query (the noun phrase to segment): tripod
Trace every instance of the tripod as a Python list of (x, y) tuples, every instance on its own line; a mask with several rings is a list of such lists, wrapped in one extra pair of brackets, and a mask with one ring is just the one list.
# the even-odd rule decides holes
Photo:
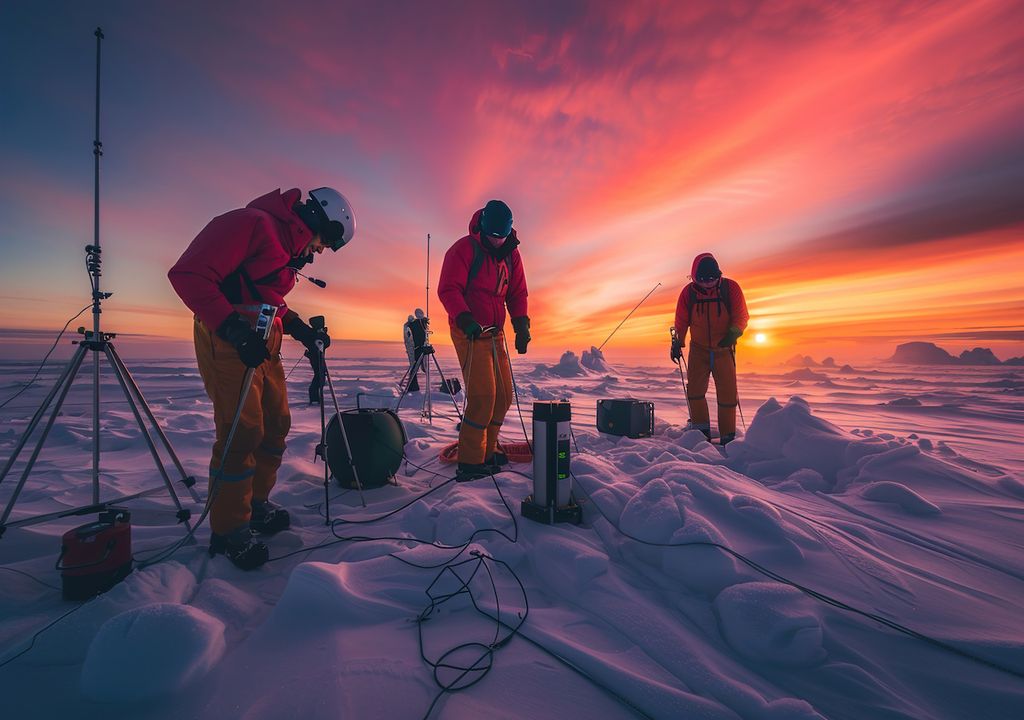
[[(431, 358), (444, 387), (450, 387), (437, 360), (435, 351), (428, 339), (419, 350), (420, 354), (410, 366), (400, 382), (402, 391), (395, 404), (394, 410), (397, 414), (403, 400), (408, 394), (412, 379), (416, 377), (420, 369), (424, 369), (426, 386), (424, 404), (422, 416), (427, 418), (429, 423), (432, 424), (433, 412), (430, 397), (431, 390), (430, 367), (427, 358)], [(463, 416), (452, 394), (450, 397), (460, 422)]]
[[(112, 293), (99, 291), (102, 261), (99, 228), (99, 166), (103, 147), (99, 139), (100, 95), (100, 51), (103, 32), (98, 27), (94, 34), (97, 38), (96, 53), (96, 132), (93, 144), (94, 164), (94, 243), (85, 247), (86, 265), (91, 280), (93, 331), (79, 330), (84, 339), (75, 342), (79, 347), (61, 373), (56, 383), (34, 415), (0, 474), (0, 484), (5, 479), (49, 408), (53, 404), (51, 413), (0, 518), (0, 538), (8, 528), (37, 524), (54, 519), (103, 511), (111, 505), (146, 496), (165, 490), (170, 496), (176, 508), (176, 518), (190, 530), (191, 511), (182, 506), (153, 438), (143, 419), (143, 413), (152, 426), (153, 431), (181, 475), (181, 481), (195, 502), (200, 502), (194, 487), (196, 478), (187, 475), (164, 432), (160, 427), (139, 387), (111, 342), (117, 334), (102, 332), (100, 322), (102, 301), (110, 297)], [(12, 511), (24, 487), (75, 379), (88, 353), (92, 353), (92, 484), (91, 503), (75, 508), (48, 513), (9, 522)], [(164, 483), (143, 491), (106, 500), (100, 498), (100, 354), (107, 359), (123, 392)]]

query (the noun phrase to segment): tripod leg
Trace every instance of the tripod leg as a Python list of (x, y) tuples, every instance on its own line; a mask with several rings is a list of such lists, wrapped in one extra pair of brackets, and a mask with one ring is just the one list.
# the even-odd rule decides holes
[[(319, 449), (324, 465), (324, 488), (325, 498), (324, 502), (325, 514), (325, 525), (331, 526), (330, 501), (330, 470), (328, 460), (328, 447), (326, 431), (326, 424), (325, 395), (323, 389), (323, 384), (321, 384), (320, 391), (320, 410), (321, 440)], [(322, 348), (318, 350), (322, 369), (323, 352)], [(337, 421), (341, 423), (340, 416)]]
[(116, 351), (113, 345), (108, 343), (108, 350), (116, 363), (115, 368), (126, 381), (138, 399), (142, 409), (145, 413), (166, 450), (182, 477), (182, 483), (186, 486), (194, 502), (199, 502), (200, 498), (194, 488), (196, 481), (194, 477), (187, 474), (181, 462), (151, 410), (137, 383)]
[[(420, 359), (421, 363), (420, 364), (424, 370), (426, 387), (424, 395), (424, 409), (428, 419), (428, 423), (432, 425), (432, 412), (431, 389), (430, 364), (427, 362), (422, 362), (424, 355), (421, 354)], [(417, 376), (419, 371), (417, 367)]]
[(71, 382), (81, 363), (86, 349), (80, 344), (75, 353), (62, 371), (57, 381), (49, 392), (46, 398), (37, 410), (32, 418), (0, 475), (0, 484), (4, 480), (16, 461), (22, 450), (56, 395), (65, 382)]
[(104, 350), (127, 401), (140, 429), (143, 438), (147, 445), (168, 492), (178, 511), (179, 518), (183, 520), (187, 528), (191, 531), (191, 525), (185, 517), (184, 509), (174, 489), (169, 476), (160, 457), (155, 444), (145, 424), (125, 379), (121, 373), (121, 369), (113, 354), (113, 347), (108, 343)]
[(411, 384), (412, 371), (416, 364), (415, 360), (410, 362), (409, 366), (403, 375), (398, 384), (400, 390), (400, 394), (404, 396), (407, 384)]
[(341, 412), (335, 391), (333, 387), (333, 383), (328, 371), (325, 357), (323, 353), (323, 348), (318, 345), (321, 356), (322, 369), (330, 392), (332, 397), (332, 400), (336, 414)]
[[(418, 372), (424, 356), (422, 356), (411, 364), (405, 375), (404, 375), (400, 384), (402, 390), (393, 408), (393, 412), (397, 413), (400, 407), (402, 402), (407, 395), (411, 384), (411, 379), (416, 376), (413, 374)], [(410, 379), (406, 383), (406, 378)], [(429, 394), (429, 386), (428, 391)]]
[[(436, 355), (433, 355), (435, 365), (442, 383), (447, 387), (447, 381), (436, 357)], [(453, 395), (450, 395), (451, 400), (460, 422), (463, 420), (463, 415)]]
[(34, 449), (0, 520), (0, 529), (4, 526), (19, 496), (51, 430), (82, 363), (86, 350), (82, 345), (75, 358), (75, 362), (67, 376), (67, 381), (64, 385), (54, 406), (51, 414)]
[[(360, 498), (363, 507), (367, 507), (363, 492), (363, 488), (353, 458), (351, 447), (337, 401), (336, 395), (333, 387), (333, 383), (325, 361), (323, 367), (324, 375), (333, 398), (339, 423), (339, 427), (349, 462)], [(320, 351), (322, 356), (323, 350), (321, 346)]]

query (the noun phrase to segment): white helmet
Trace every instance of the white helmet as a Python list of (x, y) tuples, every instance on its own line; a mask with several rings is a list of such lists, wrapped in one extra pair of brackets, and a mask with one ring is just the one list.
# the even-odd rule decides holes
[(312, 201), (311, 205), (321, 221), (321, 238), (326, 246), (336, 251), (352, 240), (356, 227), (355, 215), (351, 205), (343, 195), (333, 188), (327, 186), (308, 191)]

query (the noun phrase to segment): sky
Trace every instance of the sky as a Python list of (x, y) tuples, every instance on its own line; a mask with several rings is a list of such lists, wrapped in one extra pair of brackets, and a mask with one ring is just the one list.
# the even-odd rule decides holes
[(658, 287), (604, 348), (608, 356), (665, 355), (676, 301), (696, 254), (710, 250), (746, 293), (752, 322), (737, 351), (744, 362), (777, 361), (798, 353), (847, 361), (888, 357), (900, 341), (932, 341), (954, 353), (979, 345), (1004, 359), (1024, 353), (1024, 4), (1010, 0), (911, 2), (401, 2), (7, 2), (0, 5), (0, 293), (7, 311), (0, 337), (49, 339), (90, 300), (83, 248), (93, 241), (93, 152), (97, 25), (102, 27), (100, 240), (103, 250), (104, 329), (183, 341), (191, 336), (191, 317), (166, 280), (167, 270), (209, 219), (277, 188), (333, 186), (350, 198), (359, 224), (354, 242), (307, 269), (329, 287), (301, 283), (288, 300), (301, 315), (325, 314), (334, 337), (396, 342), (407, 314), (429, 302), (438, 347), (451, 343), (435, 289), (444, 251), (466, 232), (470, 215), (492, 197), (505, 200), (513, 210), (528, 278), (535, 355), (599, 345), (645, 293)]

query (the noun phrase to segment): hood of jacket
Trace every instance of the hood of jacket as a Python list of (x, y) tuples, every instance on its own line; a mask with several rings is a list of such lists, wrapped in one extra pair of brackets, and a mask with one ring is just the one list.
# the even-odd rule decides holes
[(696, 275), (700, 262), (706, 258), (710, 258), (715, 259), (712, 253), (708, 252), (704, 252), (697, 255), (694, 259), (691, 266), (690, 277), (691, 280), (696, 281)]
[(293, 206), (301, 199), (302, 192), (297, 187), (282, 193), (279, 188), (251, 201), (246, 207), (268, 213), (281, 223), (282, 227), (287, 228), (288, 232), (281, 235), (282, 245), (285, 251), (294, 257), (300, 253), (312, 239), (312, 233), (293, 210)]

